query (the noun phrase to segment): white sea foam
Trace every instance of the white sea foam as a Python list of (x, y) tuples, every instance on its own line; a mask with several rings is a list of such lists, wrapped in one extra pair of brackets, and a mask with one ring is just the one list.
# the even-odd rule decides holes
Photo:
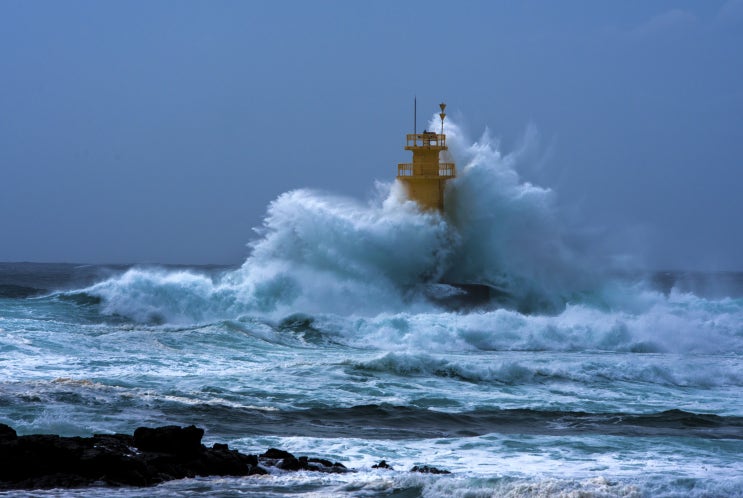
[[(273, 322), (296, 311), (316, 317), (315, 327), (349, 344), (397, 350), (421, 349), (425, 351), (508, 350), (687, 352), (698, 353), (743, 352), (743, 301), (731, 299), (710, 300), (675, 291), (666, 296), (637, 284), (619, 283), (604, 276), (588, 244), (574, 242), (582, 236), (563, 221), (553, 191), (521, 180), (517, 166), (529, 155), (522, 150), (503, 155), (487, 133), (471, 144), (456, 125), (449, 123), (445, 131), (461, 174), (447, 186), (447, 214), (422, 213), (401, 195), (398, 184), (380, 185), (382, 196), (368, 204), (342, 197), (304, 190), (287, 191), (272, 202), (247, 260), (240, 269), (215, 277), (190, 272), (137, 268), (83, 290), (102, 299), (101, 311), (142, 322), (199, 323), (249, 316)], [(462, 314), (442, 311), (425, 299), (424, 284), (441, 280), (488, 283), (504, 292), (504, 309)]]
[(345, 317), (334, 315), (317, 316), (315, 326), (351, 344), (400, 351), (418, 351), (441, 352), (476, 350), (584, 351), (589, 350), (650, 353), (658, 352), (710, 354), (743, 352), (743, 303), (739, 300), (710, 301), (691, 295), (673, 293), (667, 297), (657, 293), (642, 297), (647, 301), (643, 307), (626, 309), (601, 309), (585, 304), (571, 304), (559, 315), (529, 315), (506, 309), (465, 314), (443, 312), (413, 313), (384, 313), (371, 317)]
[[(270, 446), (285, 448), (296, 454), (324, 455), (328, 458), (344, 458), (347, 464), (361, 470), (359, 474), (341, 478), (348, 483), (337, 490), (344, 491), (363, 489), (379, 492), (395, 489), (420, 488), (423, 496), (439, 497), (450, 496), (528, 496), (685, 496), (740, 495), (740, 463), (730, 463), (729, 458), (737, 453), (736, 443), (730, 442), (686, 446), (684, 441), (669, 444), (658, 439), (659, 452), (648, 451), (647, 443), (614, 436), (583, 437), (579, 438), (544, 436), (504, 436), (490, 435), (473, 438), (453, 438), (431, 441), (423, 440), (401, 441), (397, 440), (329, 439), (298, 437), (267, 437), (237, 440), (234, 444), (239, 449)], [(416, 465), (432, 465), (452, 471), (453, 475), (434, 476), (405, 472)], [(383, 458), (396, 470), (374, 470), (370, 467)]]
[(265, 312), (292, 307), (308, 312), (375, 312), (408, 309), (421, 303), (419, 284), (445, 279), (466, 282), (486, 282), (497, 286), (517, 301), (534, 300), (535, 305), (559, 305), (569, 293), (587, 289), (586, 257), (578, 261), (557, 213), (552, 191), (521, 181), (516, 170), (522, 151), (503, 156), (487, 134), (470, 146), (456, 125), (447, 124), (446, 133), (461, 170), (460, 176), (448, 184), (447, 214), (421, 213), (413, 202), (405, 199), (397, 183), (379, 185), (382, 196), (368, 204), (343, 197), (298, 189), (281, 195), (270, 204), (257, 240), (251, 244), (252, 254), (240, 269), (215, 280), (183, 271), (169, 272), (135, 269), (86, 290), (105, 299), (105, 312), (122, 314), (138, 320), (202, 320), (244, 312)]
[(453, 281), (472, 281), (492, 284), (506, 291), (520, 301), (535, 300), (535, 305), (559, 307), (564, 299), (578, 292), (597, 288), (597, 263), (595, 254), (579, 249), (580, 245), (576, 243), (581, 236), (579, 232), (570, 230), (560, 208), (554, 191), (523, 180), (517, 170), (528, 158), (529, 144), (508, 154), (502, 154), (494, 137), (486, 130), (477, 142), (471, 144), (456, 124), (448, 123), (446, 127), (448, 142), (460, 168), (461, 174), (447, 186), (447, 214), (461, 239), (460, 246), (454, 254), (446, 276)]

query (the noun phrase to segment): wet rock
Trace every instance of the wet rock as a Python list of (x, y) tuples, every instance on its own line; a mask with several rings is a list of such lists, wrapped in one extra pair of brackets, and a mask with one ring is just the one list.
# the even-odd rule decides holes
[(338, 462), (332, 462), (329, 460), (318, 458), (309, 458), (306, 456), (300, 456), (298, 459), (299, 465), (301, 470), (316, 471), (330, 473), (343, 473), (349, 470), (342, 464)]
[(290, 472), (299, 470), (338, 473), (349, 471), (343, 464), (320, 458), (296, 457), (287, 451), (272, 448), (260, 455), (247, 455), (231, 449), (227, 444), (215, 443), (209, 449), (201, 443), (204, 430), (193, 426), (186, 427), (170, 426), (155, 428), (137, 428), (133, 435), (118, 434), (108, 435), (97, 434), (90, 437), (62, 437), (55, 435), (36, 435), (18, 436), (12, 427), (0, 424), (0, 490), (67, 488), (90, 486), (151, 486), (169, 480), (200, 476), (244, 476), (268, 474), (271, 467)]
[(83, 486), (98, 481), (111, 485), (143, 485), (154, 484), (156, 479), (146, 462), (133, 456), (131, 446), (131, 437), (95, 436), (91, 438), (64, 438), (53, 435), (18, 436), (15, 440), (0, 441), (0, 489), (28, 488), (71, 487)]
[(4, 424), (0, 424), (0, 441), (16, 439), (17, 435), (16, 431), (12, 428)]
[(251, 467), (248, 475), (265, 475), (269, 473), (268, 470), (267, 470), (262, 467), (256, 465), (256, 466)]
[(373, 465), (372, 468), (386, 469), (390, 470), (394, 470), (385, 460), (381, 460), (378, 464)]
[(296, 471), (302, 469), (302, 467), (298, 459), (293, 457), (292, 457), (282, 459), (278, 464), (277, 467), (283, 470)]
[(443, 469), (439, 469), (435, 467), (425, 465), (423, 466), (414, 466), (411, 470), (411, 472), (415, 472), (431, 474), (450, 474), (451, 472)]
[(331, 467), (334, 465), (331, 461), (324, 459), (316, 458), (300, 457), (300, 461), (304, 459), (308, 464), (318, 464), (324, 467)]
[(156, 428), (151, 428), (141, 427), (136, 429), (134, 433), (134, 444), (137, 449), (144, 451), (157, 452), (173, 454), (194, 453), (198, 453), (204, 449), (200, 442), (205, 431), (192, 425), (184, 428), (176, 426), (167, 426)]
[(286, 451), (274, 448), (272, 448), (257, 457), (261, 464), (268, 467), (275, 467), (282, 470), (291, 471), (305, 470), (332, 473), (341, 473), (349, 471), (343, 464), (336, 462), (334, 463), (326, 459), (312, 458), (305, 456), (296, 457), (292, 454)]
[(292, 454), (286, 451), (274, 448), (270, 448), (264, 454), (258, 455), (262, 458), (273, 459), (277, 459), (296, 458)]
[(91, 485), (126, 486), (149, 486), (170, 480), (188, 477), (218, 475), (241, 476), (266, 473), (265, 469), (259, 468), (257, 455), (246, 455), (222, 445), (208, 449), (201, 445), (202, 430), (193, 426), (183, 428), (171, 426), (154, 429), (138, 428), (134, 435), (96, 435), (87, 438), (50, 435), (15, 436), (15, 431), (5, 426), (0, 428), (0, 490), (17, 489), (71, 488)]

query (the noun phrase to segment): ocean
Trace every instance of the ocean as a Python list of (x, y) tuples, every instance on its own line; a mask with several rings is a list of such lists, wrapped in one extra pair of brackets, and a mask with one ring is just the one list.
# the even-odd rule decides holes
[[(150, 489), (126, 488), (33, 491), (33, 496), (231, 496), (436, 497), (547, 496), (584, 497), (743, 496), (743, 273), (730, 272), (642, 271), (628, 269), (590, 234), (562, 219), (554, 191), (524, 181), (516, 171), (517, 156), (503, 156), (486, 141), (457, 145), (457, 129), (447, 129), (461, 175), (447, 188), (447, 214), (421, 213), (390, 184), (379, 184), (376, 197), (367, 202), (306, 190), (287, 191), (268, 206), (264, 223), (253, 235), (248, 258), (241, 266), (86, 265), (23, 263), (0, 263), (0, 420), (22, 434), (53, 433), (67, 436), (132, 432), (137, 426), (196, 425), (205, 429), (205, 444), (224, 443), (245, 453), (260, 453), (270, 447), (340, 462), (356, 471), (343, 474), (291, 472), (240, 478), (211, 477), (168, 482)], [(469, 303), (456, 283), (487, 285), (492, 290), (489, 302)], [(446, 475), (410, 473), (417, 464), (451, 471)], [(384, 459), (394, 470), (371, 468)]]

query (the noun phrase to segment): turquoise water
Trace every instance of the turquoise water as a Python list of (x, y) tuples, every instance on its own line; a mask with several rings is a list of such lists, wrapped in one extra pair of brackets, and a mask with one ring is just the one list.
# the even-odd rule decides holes
[[(346, 475), (279, 474), (239, 479), (210, 478), (168, 483), (151, 490), (122, 489), (112, 493), (129, 496), (193, 494), (293, 496), (299, 493), (318, 496), (531, 496), (555, 494), (597, 496), (740, 496), (743, 476), (743, 358), (741, 351), (743, 304), (740, 298), (707, 299), (690, 293), (647, 291), (652, 298), (641, 311), (598, 310), (584, 305), (568, 305), (562, 313), (527, 315), (504, 309), (458, 313), (436, 310), (369, 315), (293, 314), (282, 317), (257, 313), (189, 324), (146, 322), (105, 310), (111, 302), (97, 296), (95, 283), (80, 290), (47, 291), (37, 296), (0, 298), (0, 347), (3, 376), (0, 386), (0, 420), (24, 434), (46, 432), (81, 436), (104, 432), (132, 432), (138, 425), (193, 424), (206, 428), (205, 442), (225, 442), (242, 451), (255, 453), (271, 447), (338, 460), (359, 471)], [(221, 278), (226, 270), (120, 269), (113, 279), (120, 284), (138, 272), (165, 278), (184, 271), (208, 280)], [(453, 471), (451, 476), (414, 475), (405, 471), (426, 463)], [(26, 279), (42, 280), (51, 268), (45, 265), (24, 265)], [(53, 266), (74, 281), (76, 272), (101, 273), (97, 267)], [(112, 490), (67, 491), (71, 495), (110, 495)], [(393, 464), (394, 472), (371, 469), (382, 458)], [(16, 265), (2, 265), (6, 279)]]

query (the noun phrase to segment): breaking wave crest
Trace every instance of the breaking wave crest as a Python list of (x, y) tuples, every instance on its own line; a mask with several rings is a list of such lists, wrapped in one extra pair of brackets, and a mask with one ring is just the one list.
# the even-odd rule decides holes
[(187, 271), (172, 271), (134, 268), (124, 274), (89, 287), (85, 292), (102, 297), (104, 313), (120, 314), (141, 321), (189, 322), (227, 318), (244, 313), (283, 314), (294, 308), (305, 312), (364, 313), (425, 307), (420, 290), (421, 285), (439, 279), (456, 235), (438, 214), (419, 213), (412, 203), (402, 204), (399, 210), (388, 202), (367, 206), (353, 200), (315, 193), (307, 190), (297, 190), (283, 194), (270, 204), (258, 240), (252, 243), (252, 254), (240, 268), (215, 277)]
[(679, 353), (722, 354), (743, 352), (743, 299), (730, 299), (711, 301), (689, 294), (673, 293), (669, 296), (650, 292), (636, 294), (634, 302), (620, 309), (605, 309), (583, 304), (568, 305), (559, 315), (527, 315), (514, 310), (501, 309), (463, 314), (441, 312), (382, 314), (372, 317), (351, 317), (325, 316), (317, 318), (317, 328), (350, 337), (355, 345), (401, 351), (419, 349), (437, 352), (487, 350), (492, 351), (556, 351), (575, 352), (584, 350), (647, 353)]
[(352, 368), (360, 371), (386, 373), (404, 377), (418, 377), (425, 378), (433, 376), (480, 384), (487, 383), (498, 385), (516, 386), (560, 382), (575, 382), (583, 385), (604, 384), (618, 382), (651, 384), (661, 386), (693, 388), (725, 387), (743, 387), (743, 375), (734, 363), (727, 364), (723, 361), (711, 367), (706, 358), (679, 360), (675, 357), (662, 362), (654, 357), (650, 361), (636, 360), (630, 363), (625, 356), (612, 362), (606, 359), (599, 361), (582, 358), (570, 357), (561, 362), (547, 361), (539, 357), (526, 357), (516, 360), (511, 359), (493, 360), (487, 364), (470, 361), (464, 356), (442, 356), (420, 353), (388, 352), (375, 359), (353, 364)]
[(553, 192), (521, 180), (515, 168), (524, 155), (522, 150), (503, 156), (498, 149), (495, 140), (486, 135), (469, 146), (458, 126), (448, 123), (446, 133), (462, 174), (447, 186), (447, 213), (420, 212), (415, 203), (406, 199), (397, 183), (378, 185), (379, 197), (367, 204), (351, 199), (302, 189), (284, 193), (271, 203), (257, 238), (251, 245), (252, 253), (239, 270), (214, 278), (183, 271), (169, 272), (138, 268), (85, 290), (104, 299), (104, 312), (121, 314), (139, 320), (199, 320), (232, 316), (236, 313), (269, 313), (293, 308), (304, 312), (365, 313), (433, 308), (425, 299), (426, 285), (442, 281), (489, 284), (505, 298), (502, 304), (528, 311), (558, 311), (572, 295), (596, 290), (596, 282), (589, 278), (593, 271), (571, 246), (556, 209)]
[[(743, 301), (731, 297), (712, 300), (673, 290), (667, 293), (650, 290), (647, 285), (610, 278), (604, 271), (608, 258), (597, 257), (598, 250), (562, 219), (554, 191), (522, 180), (517, 170), (529, 157), (525, 148), (503, 155), (487, 133), (471, 144), (456, 125), (449, 123), (445, 132), (461, 174), (447, 185), (447, 213), (420, 212), (416, 204), (405, 199), (398, 184), (378, 184), (379, 196), (366, 204), (352, 199), (301, 189), (282, 194), (268, 206), (266, 217), (251, 245), (251, 254), (241, 267), (218, 275), (137, 267), (81, 291), (99, 300), (102, 313), (150, 323), (197, 323), (223, 320), (248, 315), (273, 322), (297, 312), (314, 318), (316, 328), (350, 344), (396, 350), (423, 347), (427, 350), (598, 350), (644, 352), (743, 352)], [(440, 282), (488, 284), (498, 296), (497, 307), (467, 313), (446, 311), (428, 297), (457, 290)]]
[(600, 263), (596, 255), (581, 248), (586, 243), (578, 230), (572, 229), (562, 214), (555, 192), (524, 180), (519, 174), (519, 168), (528, 161), (532, 141), (524, 140), (525, 145), (509, 154), (502, 154), (495, 139), (486, 130), (477, 142), (470, 144), (458, 126), (451, 124), (446, 129), (448, 143), (459, 164), (463, 164), (462, 174), (447, 186), (447, 214), (459, 237), (460, 243), (447, 268), (446, 280), (458, 282), (482, 282), (501, 290), (508, 296), (515, 308), (528, 312), (561, 310), (565, 302), (601, 289)]

